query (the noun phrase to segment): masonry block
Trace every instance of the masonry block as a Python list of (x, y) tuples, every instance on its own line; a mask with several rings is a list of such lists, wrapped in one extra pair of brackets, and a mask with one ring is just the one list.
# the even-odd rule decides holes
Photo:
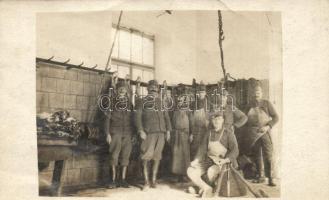
[(49, 107), (52, 108), (62, 109), (64, 106), (64, 96), (63, 94), (55, 93), (49, 93)]
[(78, 81), (90, 82), (89, 81), (89, 72), (87, 71), (80, 71), (78, 74)]
[(56, 84), (57, 86), (56, 79), (54, 78), (42, 78), (41, 90), (47, 92), (56, 92)]
[(85, 96), (77, 96), (77, 109), (83, 110), (87, 110), (89, 105), (89, 98)]
[(36, 95), (37, 97), (36, 106), (39, 107), (47, 107), (49, 106), (48, 101), (48, 93), (39, 92), (38, 91)]
[(81, 181), (80, 182), (81, 170), (79, 169), (69, 169), (65, 171), (67, 171), (67, 173), (66, 180), (65, 180), (67, 184), (71, 186), (76, 185), (80, 185)]
[(70, 94), (70, 82), (69, 80), (61, 79), (57, 79), (57, 92), (59, 93)]
[(69, 69), (71, 70), (66, 70), (65, 75), (64, 73), (64, 77), (65, 79), (74, 81), (78, 80), (78, 75), (79, 71), (74, 69)]
[(82, 95), (84, 94), (84, 87), (83, 82), (75, 81), (71, 81), (70, 88), (70, 92), (71, 94)]
[(65, 69), (57, 67), (51, 67), (49, 68), (48, 77), (59, 78), (64, 78), (65, 70)]
[(97, 173), (96, 168), (82, 168), (81, 171), (80, 175), (80, 179), (81, 183), (86, 184), (95, 183), (97, 180)]
[(75, 109), (76, 107), (76, 95), (64, 95), (64, 108), (67, 109)]
[[(95, 87), (95, 91), (96, 89), (95, 94), (96, 95), (93, 95), (97, 97), (101, 92), (101, 84), (96, 84)], [(104, 84), (104, 86), (105, 86), (105, 85)], [(103, 87), (103, 89), (104, 89), (104, 88)]]
[(97, 97), (89, 97), (88, 106), (88, 110), (92, 110), (93, 111), (97, 109), (98, 107)]
[(36, 89), (37, 91), (41, 91), (42, 82), (42, 78), (39, 76), (37, 76), (36, 79)]
[(95, 96), (95, 91), (96, 93), (95, 88), (95, 84), (91, 83), (84, 83), (84, 96)]
[(49, 77), (48, 76), (49, 67), (48, 66), (44, 64), (39, 64), (38, 62), (37, 66), (38, 66), (36, 69), (36, 73), (37, 77), (41, 77), (41, 78), (45, 77)]
[(109, 166), (104, 167), (98, 168), (97, 169), (97, 182), (106, 182), (108, 181), (110, 177), (110, 172), (109, 174), (110, 169)]
[(66, 170), (73, 169), (73, 156), (72, 158), (65, 160), (65, 168)]
[(93, 83), (96, 83), (100, 84), (101, 82), (102, 75), (101, 75), (96, 72), (90, 72), (89, 81)]

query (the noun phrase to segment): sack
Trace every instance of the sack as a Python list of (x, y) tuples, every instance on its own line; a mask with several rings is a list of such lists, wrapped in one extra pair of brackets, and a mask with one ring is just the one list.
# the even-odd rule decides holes
[(223, 173), (222, 180), (221, 180), (217, 180), (220, 181), (220, 187), (216, 186), (215, 188), (217, 188), (216, 192), (218, 192), (217, 196), (228, 197), (238, 197), (245, 196), (247, 193), (247, 189), (245, 185), (238, 176), (237, 171), (233, 170), (233, 168), (231, 164), (225, 164), (222, 168), (218, 178), (219, 179), (221, 178), (221, 173)]

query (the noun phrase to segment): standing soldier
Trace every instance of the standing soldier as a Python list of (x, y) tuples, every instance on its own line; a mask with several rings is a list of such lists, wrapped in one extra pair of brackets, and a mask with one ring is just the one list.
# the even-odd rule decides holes
[(254, 87), (253, 101), (252, 102), (248, 112), (248, 129), (247, 134), (243, 137), (245, 137), (246, 146), (251, 149), (256, 163), (257, 172), (258, 172), (255, 182), (258, 183), (264, 182), (265, 180), (263, 176), (261, 166), (263, 162), (264, 165), (265, 176), (268, 178), (268, 186), (276, 186), (272, 176), (272, 171), (273, 167), (272, 158), (273, 145), (270, 133), (273, 126), (278, 122), (279, 118), (277, 113), (270, 101), (262, 98), (262, 87), (257, 83)]
[[(160, 161), (162, 157), (162, 152), (165, 144), (165, 140), (169, 141), (170, 137), (171, 125), (170, 119), (167, 111), (163, 109), (163, 105), (161, 101), (161, 97), (159, 93), (159, 86), (157, 80), (150, 80), (147, 87), (148, 95), (142, 98), (137, 99), (136, 106), (137, 110), (136, 115), (136, 124), (138, 132), (142, 140), (141, 147), (141, 158), (143, 161), (143, 171), (144, 175), (145, 183), (143, 188), (144, 190), (150, 187), (155, 188), (158, 170)], [(152, 179), (150, 184), (149, 177), (149, 173), (148, 166), (151, 160), (153, 160)]]
[(183, 85), (178, 85), (178, 95), (176, 98), (176, 103), (174, 111), (173, 110), (172, 121), (173, 134), (172, 141), (172, 172), (178, 176), (178, 181), (181, 182), (186, 180), (187, 170), (190, 164), (190, 119), (189, 102), (186, 89)]
[[(110, 111), (109, 118), (105, 124), (105, 129), (107, 132), (107, 141), (109, 145), (110, 161), (111, 168), (112, 174), (112, 179), (109, 185), (109, 188), (123, 187), (128, 188), (129, 186), (125, 179), (130, 155), (132, 148), (132, 142), (133, 120), (131, 109), (132, 109), (132, 105), (130, 99), (130, 88), (128, 79), (117, 82), (117, 77), (113, 77), (112, 85), (116, 89), (110, 104), (112, 110)], [(121, 180), (119, 183), (117, 180), (117, 166), (120, 164), (122, 168)]]
[(193, 107), (193, 111), (194, 109), (191, 119), (191, 139), (190, 137), (191, 143), (191, 158), (193, 161), (196, 157), (202, 140), (205, 136), (207, 130), (207, 126), (208, 122), (206, 114), (207, 110), (207, 109), (206, 86), (202, 83), (202, 80), (196, 89), (195, 105)]

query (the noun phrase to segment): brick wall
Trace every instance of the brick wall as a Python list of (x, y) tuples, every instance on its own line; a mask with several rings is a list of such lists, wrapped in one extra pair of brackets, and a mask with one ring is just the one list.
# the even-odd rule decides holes
[[(97, 110), (97, 98), (101, 85), (101, 75), (95, 72), (77, 69), (71, 69), (67, 70), (65, 67), (46, 63), (38, 62), (37, 64), (36, 79), (36, 90), (37, 94), (36, 105), (37, 113), (46, 112), (53, 112), (60, 109), (67, 109), (73, 117), (82, 122), (91, 123), (96, 122), (95, 117)], [(108, 180), (109, 175), (108, 154), (104, 152), (102, 155), (94, 153), (71, 158), (66, 161), (62, 175), (63, 186), (78, 186), (90, 184), (99, 183), (104, 180)], [(42, 188), (50, 185), (51, 183), (54, 165), (54, 161), (49, 163), (48, 167), (39, 172), (39, 187)], [(110, 76), (105, 76), (105, 82), (108, 82)]]
[[(46, 112), (52, 112), (61, 109), (65, 109), (69, 111), (72, 116), (82, 122), (93, 122), (97, 109), (97, 98), (101, 85), (101, 75), (96, 72), (76, 69), (71, 69), (67, 70), (65, 67), (39, 62), (37, 65), (36, 84), (37, 98), (37, 113)], [(109, 80), (108, 76), (105, 80)]]

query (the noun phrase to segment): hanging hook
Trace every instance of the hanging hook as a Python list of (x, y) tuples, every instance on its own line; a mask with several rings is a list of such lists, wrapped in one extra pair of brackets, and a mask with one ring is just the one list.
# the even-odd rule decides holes
[(79, 66), (78, 64), (78, 67), (82, 67), (84, 63), (83, 61)]
[(70, 60), (70, 58), (64, 62), (63, 63), (63, 64), (67, 64)]
[(53, 56), (48, 59), (46, 60), (50, 61), (55, 57)]

